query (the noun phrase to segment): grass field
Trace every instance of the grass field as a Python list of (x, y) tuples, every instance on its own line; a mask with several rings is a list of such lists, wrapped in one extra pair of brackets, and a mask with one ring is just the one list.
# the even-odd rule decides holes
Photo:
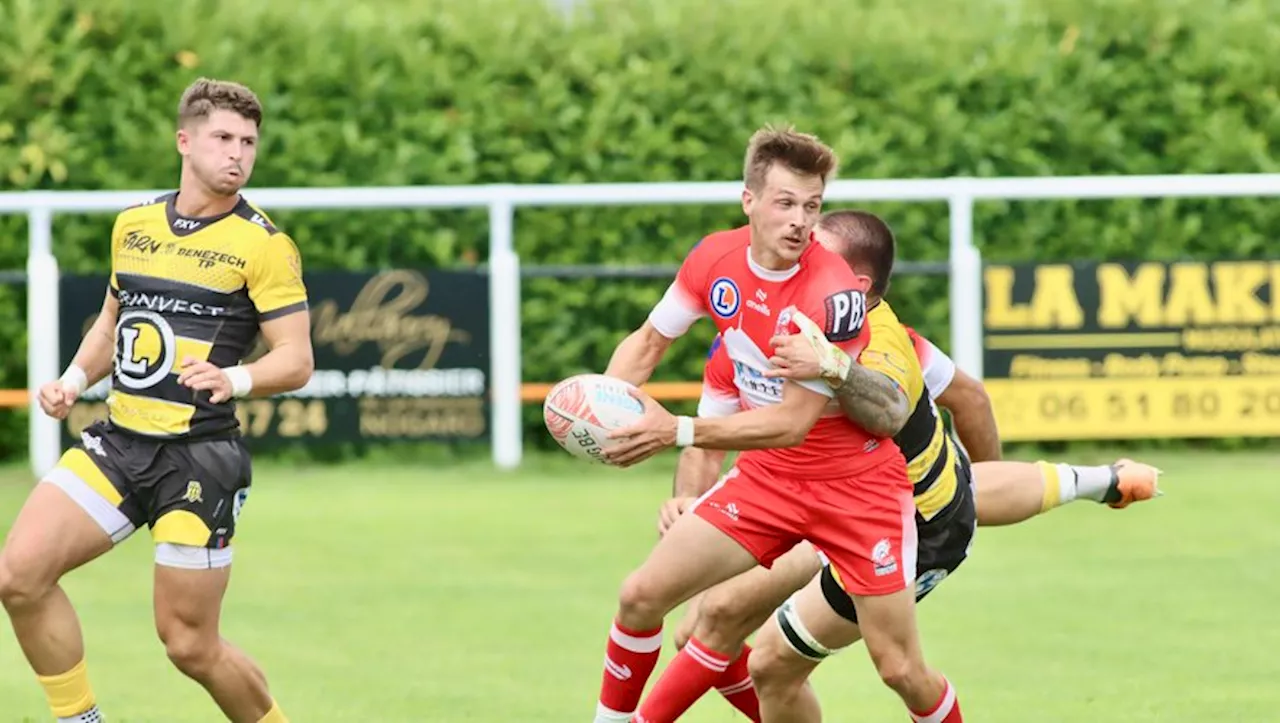
[[(653, 544), (655, 512), (670, 484), (665, 460), (624, 472), (587, 467), (560, 456), (534, 459), (520, 474), (502, 475), (477, 462), (454, 466), (259, 467), (244, 515), (223, 632), (260, 660), (294, 723), (398, 721), (564, 723), (591, 720), (617, 585)], [(981, 529), (973, 557), (920, 608), (926, 652), (958, 685), (967, 719), (981, 723), (1280, 721), (1280, 628), (1271, 614), (1280, 598), (1280, 474), (1280, 453), (1194, 454), (1159, 454), (1166, 497), (1122, 512), (1078, 502), (1018, 527)], [(145, 531), (65, 582), (85, 625), (92, 680), (110, 723), (176, 723), (221, 720), (200, 689), (170, 668), (151, 625), (150, 546)], [(858, 647), (828, 662), (815, 679), (830, 721), (904, 721), (905, 715)], [(5, 624), (0, 635), (0, 723), (50, 720), (40, 692)], [(6, 529), (30, 485), (24, 468), (0, 469), (0, 530)], [(687, 717), (693, 723), (734, 722), (736, 713), (712, 696)]]

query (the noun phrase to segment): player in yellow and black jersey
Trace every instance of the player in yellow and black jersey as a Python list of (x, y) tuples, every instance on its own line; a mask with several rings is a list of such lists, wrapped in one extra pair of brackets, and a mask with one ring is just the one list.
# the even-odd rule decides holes
[(263, 323), (307, 309), (297, 249), (291, 239), (272, 225), (265, 214), (241, 197), (231, 210), (206, 218), (188, 218), (177, 212), (177, 194), (169, 194), (149, 203), (129, 209), (118, 215), (113, 234), (111, 292), (120, 306), (112, 387), (107, 403), (114, 426), (151, 438), (190, 439), (226, 437), (238, 432), (234, 404), (194, 390), (183, 376), (184, 364), (203, 361), (221, 369), (235, 366), (249, 351)]
[[(976, 506), (970, 461), (959, 449), (946, 429), (925, 383), (925, 377), (911, 337), (887, 302), (872, 291), (867, 300), (874, 306), (868, 311), (867, 320), (871, 327), (871, 341), (857, 361), (862, 368), (885, 375), (899, 389), (902, 397), (895, 420), (885, 420), (887, 429), (900, 428), (892, 437), (906, 460), (908, 477), (914, 485), (918, 542), (916, 567), (923, 577), (916, 583), (916, 599), (921, 599), (931, 592), (936, 583), (959, 567), (966, 557), (976, 529)], [(823, 582), (828, 588), (828, 600), (836, 611), (856, 622), (856, 612), (848, 594), (843, 591), (830, 566), (825, 566)], [(849, 397), (865, 407), (863, 414), (883, 415), (891, 406), (873, 398), (865, 405), (862, 398), (863, 390), (855, 390)], [(903, 410), (907, 413), (905, 423), (898, 424)]]
[(887, 301), (879, 300), (867, 314), (874, 336), (872, 342), (860, 357), (859, 362), (863, 367), (883, 374), (895, 383), (903, 393), (909, 410), (906, 421), (892, 439), (900, 448), (907, 463), (908, 478), (913, 482), (918, 524), (926, 525), (936, 520), (947, 520), (963, 503), (964, 494), (958, 483), (959, 477), (968, 477), (967, 462), (948, 433), (926, 387), (923, 369), (916, 354), (913, 341)]
[[(179, 105), (176, 141), (183, 164), (178, 191), (119, 213), (111, 239), (111, 276), (101, 312), (63, 377), (40, 388), (39, 399), (43, 412), (62, 420), (84, 388), (111, 373), (108, 419), (91, 424), (29, 496), (0, 555), (0, 594), (19, 640), (59, 722), (92, 723), (101, 719), (85, 670), (83, 644), (75, 614), (57, 582), (64, 573), (108, 551), (142, 525), (149, 525), (155, 545), (155, 625), (174, 665), (205, 688), (230, 721), (280, 723), (287, 720), (268, 691), (264, 675), (246, 655), (222, 639), (219, 632), (220, 605), (230, 576), (231, 544), (251, 481), (251, 462), (238, 428), (233, 399), (250, 395), (269, 395), (304, 387), (314, 369), (307, 298), (296, 244), (239, 193), (253, 171), (262, 112), (258, 98), (243, 85), (200, 79), (186, 90)], [(241, 363), (260, 333), (270, 350), (251, 365)]]
[[(911, 336), (883, 296), (888, 287), (894, 252), (892, 232), (879, 219), (862, 213), (837, 211), (827, 214), (814, 233), (822, 244), (843, 257), (855, 271), (869, 271), (868, 314), (872, 338), (852, 369), (846, 357), (833, 384), (839, 384), (835, 394), (846, 414), (870, 431), (892, 437), (906, 460), (908, 477), (914, 485), (918, 544), (916, 552), (916, 600), (924, 598), (965, 560), (977, 526), (976, 502), (970, 461), (948, 433), (927, 386), (925, 374)], [(858, 621), (855, 605), (830, 566), (824, 564), (821, 577), (822, 590), (831, 610), (852, 622)], [(870, 260), (859, 258), (860, 246), (873, 246)], [(873, 236), (879, 244), (857, 243)]]
[[(916, 600), (925, 597), (966, 559), (977, 526), (1017, 523), (1079, 496), (1120, 507), (1155, 496), (1158, 473), (1154, 468), (1127, 460), (1104, 466), (1049, 465), (998, 461), (998, 435), (989, 404), (974, 413), (964, 406), (982, 407), (972, 400), (958, 409), (972, 419), (967, 429), (986, 429), (977, 439), (995, 439), (997, 450), (982, 449), (982, 474), (946, 428), (934, 400), (954, 386), (955, 366), (944, 383), (936, 378), (946, 373), (924, 368), (915, 339), (884, 300), (895, 255), (893, 234), (881, 220), (864, 212), (838, 211), (825, 215), (816, 232), (821, 243), (842, 255), (855, 271), (867, 275), (872, 285), (867, 295), (872, 339), (857, 361), (858, 371), (878, 372), (898, 389), (896, 394), (885, 393), (884, 385), (858, 384), (868, 374), (847, 374), (837, 395), (850, 419), (892, 435), (904, 456), (914, 489), (918, 535)], [(856, 611), (829, 567), (823, 571), (823, 591), (836, 612), (856, 623)], [(936, 389), (926, 381), (932, 377)]]

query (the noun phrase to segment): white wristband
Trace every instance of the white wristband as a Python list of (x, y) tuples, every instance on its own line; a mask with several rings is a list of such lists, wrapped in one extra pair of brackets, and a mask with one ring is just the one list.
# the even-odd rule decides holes
[(688, 447), (694, 445), (694, 419), (687, 416), (677, 416), (676, 445), (679, 447)]
[(66, 370), (59, 380), (65, 390), (72, 391), (78, 396), (84, 393), (87, 386), (87, 376), (83, 369), (72, 363)]
[(237, 365), (223, 369), (231, 384), (233, 397), (243, 397), (247, 395), (251, 392), (253, 385), (253, 380), (251, 375), (246, 367)]

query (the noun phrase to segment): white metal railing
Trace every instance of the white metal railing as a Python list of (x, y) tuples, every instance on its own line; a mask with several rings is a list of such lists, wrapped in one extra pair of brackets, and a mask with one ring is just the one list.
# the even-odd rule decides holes
[[(520, 261), (513, 245), (515, 208), (527, 206), (701, 204), (738, 203), (741, 191), (740, 182), (674, 183), (405, 187), (249, 189), (247, 195), (265, 209), (488, 208), (490, 221), (491, 385), (493, 392), (492, 442), (494, 463), (501, 468), (515, 468), (521, 461)], [(890, 180), (847, 180), (833, 182), (826, 191), (827, 201), (947, 201), (950, 213), (951, 339), (954, 359), (963, 370), (982, 378), (982, 286), (980, 254), (973, 242), (972, 211), (975, 200), (1008, 200), (1254, 196), (1280, 196), (1280, 174), (1231, 175), (1129, 176)], [(33, 471), (40, 476), (53, 467), (61, 451), (59, 424), (39, 413), (34, 394), (40, 384), (59, 375), (58, 265), (53, 253), (52, 220), (55, 213), (113, 212), (165, 191), (150, 191), (41, 191), (0, 193), (0, 213), (27, 213), (29, 220), (28, 388), (32, 391), (30, 441)]]

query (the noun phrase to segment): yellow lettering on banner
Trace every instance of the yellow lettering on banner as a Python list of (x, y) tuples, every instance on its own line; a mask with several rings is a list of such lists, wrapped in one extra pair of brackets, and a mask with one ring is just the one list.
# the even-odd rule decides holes
[(1047, 265), (1034, 268), (1034, 288), (1023, 288), (1027, 280), (1008, 267), (992, 267), (986, 277), (988, 335), (984, 343), (988, 353), (996, 352), (1009, 377), (985, 379), (1003, 436), (1010, 441), (1049, 441), (1087, 439), (1254, 437), (1280, 437), (1280, 340), (1280, 261), (1147, 262), (1130, 266), (1104, 262), (1095, 267), (1098, 298), (1086, 300), (1097, 325), (1084, 332), (1070, 329), (1076, 318), (1084, 319), (1068, 266)]
[(1242, 355), (1241, 362), (1241, 370), (1244, 375), (1262, 375), (1267, 374), (1280, 375), (1280, 356), (1251, 352), (1247, 352)]
[(1066, 383), (1060, 380), (988, 379), (983, 381), (991, 397), (1001, 435), (1006, 441), (1058, 441), (1091, 439), (1259, 437), (1280, 437), (1280, 375), (1224, 376), (1207, 383), (1202, 377), (1081, 379)]
[(988, 328), (1015, 328), (1026, 325), (1024, 319), (1029, 316), (1025, 305), (1015, 305), (1012, 300), (1015, 271), (1012, 267), (998, 266), (989, 266), (984, 271), (986, 306), (986, 324)]
[(1217, 315), (1213, 313), (1213, 298), (1208, 291), (1208, 267), (1201, 264), (1175, 264), (1169, 267), (1169, 299), (1165, 307), (1165, 326), (1184, 326), (1188, 324), (1212, 324)]
[(1074, 272), (1071, 266), (1039, 266), (1036, 275), (1036, 290), (1032, 300), (1033, 322), (1036, 326), (1062, 328), (1080, 328), (1084, 322), (1084, 313), (1076, 295), (1074, 287)]
[(1208, 266), (1200, 263), (1180, 263), (1171, 266), (1169, 288), (1164, 326), (1183, 326), (1189, 324), (1214, 324), (1217, 320), (1214, 301), (1208, 287)]
[[(1177, 263), (1167, 266), (1168, 292), (1165, 296), (1166, 266), (1160, 262), (1139, 264), (1132, 277), (1118, 264), (1100, 264), (1097, 269), (1100, 298), (1098, 321), (1101, 328), (1123, 328), (1132, 324), (1142, 327), (1175, 327), (1189, 325), (1239, 324), (1246, 325), (1280, 321), (1280, 299), (1275, 291), (1280, 288), (1280, 263), (1258, 262)], [(1260, 299), (1260, 291), (1270, 286), (1271, 309)], [(1214, 281), (1211, 290), (1210, 273)]]
[(1182, 376), (1219, 377), (1226, 375), (1230, 370), (1230, 360), (1221, 356), (1199, 356), (1189, 357), (1179, 353), (1175, 352), (1164, 355), (1161, 364), (1161, 374), (1168, 376)]
[(1011, 267), (989, 266), (985, 272), (987, 301), (986, 322), (988, 328), (1080, 328), (1084, 322), (1084, 314), (1074, 288), (1074, 272), (1070, 265), (1043, 265), (1035, 268), (1035, 277), (1031, 300), (1024, 305), (1013, 301), (1015, 270)]
[(1139, 265), (1132, 279), (1123, 267), (1117, 264), (1107, 263), (1098, 265), (1096, 272), (1100, 295), (1098, 322), (1102, 328), (1123, 328), (1135, 322), (1140, 327), (1163, 327), (1163, 310), (1161, 300), (1165, 275), (1163, 264), (1154, 263)]
[(407, 399), (399, 398), (385, 399), (367, 398), (359, 401), (359, 426), (361, 435), (367, 437), (406, 437), (424, 439), (442, 435), (448, 436), (477, 437), (483, 434), (487, 425), (484, 410), (484, 399), (470, 397), (450, 399)]
[(1161, 364), (1152, 354), (1146, 354), (1136, 357), (1129, 357), (1122, 354), (1111, 353), (1106, 355), (1102, 363), (1102, 376), (1109, 377), (1158, 377), (1161, 372)]
[[(1214, 265), (1213, 275), (1218, 307), (1218, 324), (1259, 324), (1268, 322), (1268, 310), (1258, 297), (1258, 292), (1268, 281), (1269, 264), (1260, 262), (1221, 262)], [(1276, 286), (1272, 286), (1273, 301)]]
[(1272, 326), (1257, 328), (1228, 327), (1201, 329), (1187, 329), (1182, 332), (1182, 346), (1185, 350), (1203, 352), (1226, 351), (1263, 350), (1280, 349), (1280, 326)]
[(1088, 377), (1091, 372), (1091, 364), (1087, 358), (1046, 358), (1029, 354), (1016, 354), (1010, 362), (1009, 376), (1013, 378), (1071, 378)]

